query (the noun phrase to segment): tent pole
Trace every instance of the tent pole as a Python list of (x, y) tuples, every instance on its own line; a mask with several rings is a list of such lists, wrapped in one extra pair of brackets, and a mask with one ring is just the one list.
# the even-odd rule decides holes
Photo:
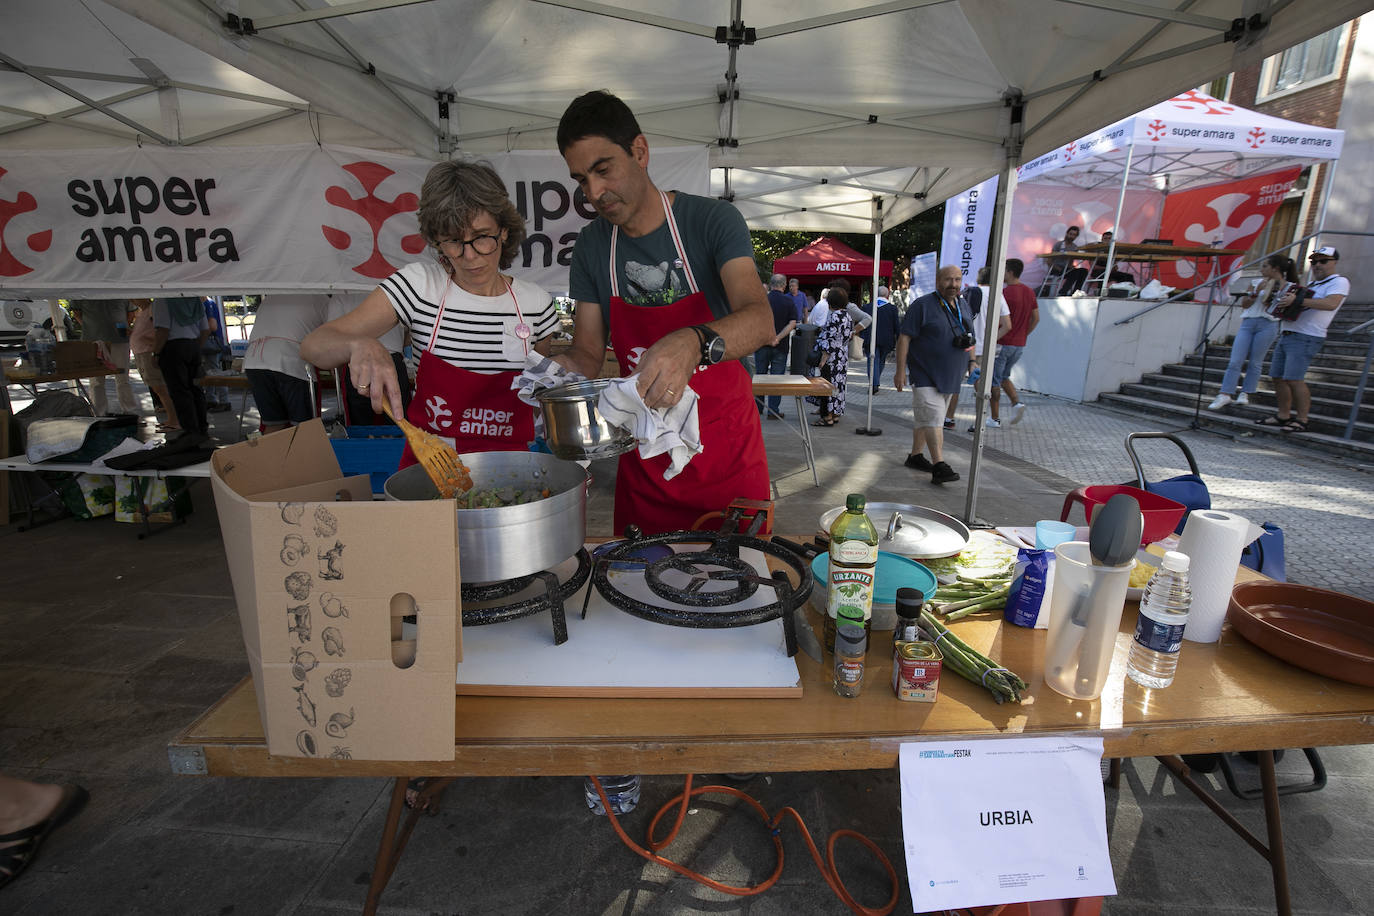
[[(1321, 234), (1324, 228), (1330, 193), (1339, 159), (1327, 161), (1323, 170), (1322, 195), (1316, 226), (1314, 230), (1313, 250), (1321, 245)], [(1304, 227), (1299, 226), (1299, 232), (1304, 234)], [(1306, 254), (1305, 247), (1300, 253), (1301, 256)]]
[(1106, 298), (1114, 259), (1115, 248), (1120, 234), (1120, 226), (1128, 180), (1132, 164), (1135, 145), (1134, 138), (1128, 148), (1112, 231), (1113, 238), (1108, 250), (1107, 258), (1099, 293), (1099, 298)]
[(857, 434), (871, 436), (882, 435), (882, 430), (872, 426), (872, 417), (874, 393), (872, 382), (873, 361), (877, 352), (876, 344), (877, 316), (877, 289), (879, 284), (881, 244), (883, 223), (882, 198), (876, 196), (873, 200), (874, 208), (874, 240), (873, 269), (871, 293), (872, 319), (869, 326), (869, 355), (866, 365), (866, 380), (865, 385), (868, 395), (866, 424), (855, 430)]
[(1009, 152), (1006, 166), (998, 181), (992, 232), (992, 256), (989, 262), (989, 301), (984, 303), (985, 334), (980, 377), (978, 381), (969, 474), (963, 521), (971, 525), (976, 515), (976, 503), (982, 456), (985, 410), (990, 398), (993, 362), (995, 358), (999, 309), (997, 304), (1003, 285), (1009, 237), (1010, 215), (1017, 178), (1020, 142), (1014, 146), (1016, 152)]

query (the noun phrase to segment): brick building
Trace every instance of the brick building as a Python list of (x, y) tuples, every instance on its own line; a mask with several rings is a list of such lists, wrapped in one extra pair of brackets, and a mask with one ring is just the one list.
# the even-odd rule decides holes
[[(1331, 183), (1334, 168), (1337, 189), (1344, 187), (1342, 170), (1348, 156), (1357, 155), (1361, 132), (1351, 132), (1341, 117), (1352, 87), (1352, 62), (1355, 66), (1356, 83), (1360, 82), (1361, 64), (1374, 50), (1374, 24), (1369, 24), (1361, 50), (1360, 20), (1354, 20), (1302, 43), (1245, 70), (1234, 72), (1203, 88), (1232, 103), (1273, 116), (1323, 127), (1347, 129), (1346, 143), (1341, 164), (1321, 163), (1305, 169), (1298, 183), (1249, 252), (1247, 260), (1255, 258), (1314, 232), (1321, 223), (1325, 188)], [(1339, 237), (1325, 241), (1342, 247)], [(1334, 228), (1328, 215), (1326, 229)]]

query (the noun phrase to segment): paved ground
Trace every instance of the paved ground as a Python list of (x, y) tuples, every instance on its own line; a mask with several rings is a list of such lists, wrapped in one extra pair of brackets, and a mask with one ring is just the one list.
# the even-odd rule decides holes
[[(196, 511), (188, 523), (140, 543), (133, 525), (65, 520), (20, 533), (14, 525), (0, 528), (5, 588), (0, 594), (0, 771), (47, 781), (77, 781), (92, 789), (92, 804), (80, 818), (54, 834), (34, 868), (0, 894), (0, 912), (8, 914), (330, 914), (360, 911), (390, 784), (382, 780), (222, 780), (170, 776), (166, 742), (247, 672), (212, 501), (203, 481), (193, 487)], [(634, 857), (583, 805), (577, 778), (463, 779), (448, 792), (442, 814), (420, 825), (382, 903), (386, 914), (751, 914), (842, 913), (792, 828), (783, 828), (786, 862), (781, 881), (763, 896), (740, 899), (709, 890)], [(1120, 893), (1106, 904), (1108, 914), (1205, 913), (1256, 914), (1273, 912), (1267, 866), (1149, 759), (1128, 761), (1121, 790), (1106, 793), (1111, 855)], [(1188, 432), (1216, 505), (1282, 524), (1288, 536), (1290, 579), (1368, 594), (1373, 531), (1369, 473), (1312, 454)], [(1120, 443), (1128, 431), (1155, 427), (1153, 422), (1033, 397), (1025, 423), (989, 434), (977, 515), (984, 520), (1022, 524), (1057, 515), (1064, 494), (1077, 483), (1120, 482), (1130, 470)], [(812, 488), (794, 432), (775, 420), (764, 425), (778, 484), (778, 530), (810, 532), (819, 514), (854, 490), (962, 514), (963, 485), (940, 487), (900, 465), (909, 445), (907, 398), (885, 390), (875, 401), (879, 438), (854, 434), (867, 398), (857, 397), (840, 426), (815, 432), (822, 488)], [(1367, 914), (1374, 891), (1373, 749), (1323, 748), (1331, 783), (1320, 792), (1286, 798), (1283, 806), (1296, 913)], [(760, 775), (747, 787), (769, 811), (794, 805), (817, 838), (848, 826), (872, 836), (904, 874), (895, 772)], [(714, 799), (697, 805), (673, 854), (691, 867), (731, 883), (758, 883), (772, 870), (772, 843), (752, 815)], [(860, 900), (873, 905), (886, 895), (882, 874), (842, 847), (841, 870)], [(654, 811), (678, 790), (680, 779), (646, 778), (643, 805), (625, 820), (629, 835), (641, 840)], [(589, 516), (592, 533), (609, 534), (610, 473), (597, 465)], [(1214, 779), (1217, 798), (1253, 829), (1263, 831), (1259, 804), (1236, 800)], [(969, 403), (949, 446), (950, 463), (967, 472)], [(1279, 766), (1292, 779), (1301, 775), (1301, 755), (1289, 753)], [(231, 439), (232, 414), (215, 414), (216, 430)], [(912, 911), (904, 882), (896, 913)], [(1254, 780), (1255, 769), (1240, 761), (1241, 776)]]

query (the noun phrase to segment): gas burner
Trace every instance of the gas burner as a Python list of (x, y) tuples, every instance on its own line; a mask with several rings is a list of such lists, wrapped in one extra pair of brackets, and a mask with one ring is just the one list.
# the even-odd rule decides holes
[[(592, 569), (591, 557), (583, 548), (576, 554), (577, 568), (566, 581), (560, 582), (556, 573), (545, 571), (511, 580), (489, 583), (462, 584), (461, 591), (463, 604), (462, 621), (464, 626), (479, 626), (509, 621), (548, 610), (551, 615), (555, 644), (560, 645), (568, 640), (564, 602), (584, 585)], [(469, 602), (490, 602), (520, 594), (536, 582), (544, 587), (531, 597), (503, 604), (480, 607), (468, 607)]]
[[(815, 584), (807, 561), (791, 550), (751, 535), (722, 532), (678, 531), (612, 542), (594, 561), (591, 578), (598, 592), (613, 605), (637, 617), (658, 623), (695, 628), (723, 628), (752, 625), (783, 617), (785, 626), (791, 623), (790, 611), (805, 603)], [(611, 570), (643, 569), (646, 583), (655, 596), (685, 607), (662, 607), (648, 604), (624, 593), (611, 582)], [(771, 578), (764, 577), (739, 556), (741, 549), (753, 549), (782, 562), (787, 569), (775, 571)], [(761, 606), (731, 610), (692, 610), (696, 608), (728, 608), (754, 595), (760, 585), (774, 589), (777, 600)], [(696, 544), (706, 545), (703, 550), (676, 552), (669, 556), (653, 557), (648, 548)], [(725, 588), (710, 587), (725, 583)]]

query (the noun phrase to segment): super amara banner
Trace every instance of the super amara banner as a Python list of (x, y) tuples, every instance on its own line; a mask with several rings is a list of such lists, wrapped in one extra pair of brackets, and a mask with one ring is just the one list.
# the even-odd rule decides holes
[(987, 264), (989, 238), (997, 192), (998, 176), (993, 176), (982, 183), (946, 201), (943, 236), (939, 262), (940, 266), (955, 265), (960, 267), (967, 285), (974, 285), (978, 270)]
[[(97, 150), (0, 153), (0, 295), (250, 293), (295, 290), (368, 290), (406, 262), (430, 256), (415, 219), (420, 189), (432, 161), (353, 148), (305, 145), (249, 148), (185, 149), (154, 147)], [(581, 196), (556, 151), (490, 157), (528, 223), (528, 239), (512, 271), (555, 292), (563, 292), (576, 233), (595, 213)], [(705, 194), (710, 183), (706, 150), (656, 150), (652, 172), (661, 186)]]

